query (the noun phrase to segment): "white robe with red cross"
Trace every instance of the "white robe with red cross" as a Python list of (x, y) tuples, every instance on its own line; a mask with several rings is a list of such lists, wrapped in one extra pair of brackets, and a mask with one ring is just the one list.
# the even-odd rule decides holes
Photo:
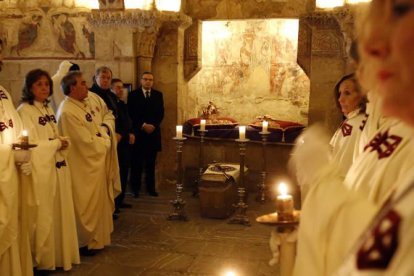
[(34, 234), (31, 241), (34, 266), (43, 270), (53, 270), (57, 267), (61, 267), (65, 270), (70, 270), (73, 264), (79, 264), (80, 260), (79, 256), (76, 226), (72, 193), (72, 188), (70, 172), (65, 159), (66, 151), (60, 151), (61, 143), (58, 137), (58, 130), (56, 118), (52, 108), (46, 106), (39, 102), (34, 101), (33, 105), (25, 103), (19, 106), (18, 111), (22, 120), (24, 127), (30, 135), (30, 142), (38, 145), (32, 151), (32, 179), (34, 184), (37, 208)]
[[(410, 170), (405, 176), (395, 180), (398, 184), (395, 191), (387, 198), (386, 203), (378, 211), (375, 217), (364, 230), (363, 233), (355, 243), (349, 255), (345, 258), (341, 267), (336, 271), (335, 275), (345, 276), (350, 275), (359, 275), (363, 276), (374, 275), (414, 275), (414, 267), (413, 263), (414, 251), (414, 207), (413, 203), (414, 199), (414, 171)], [(414, 154), (414, 142), (410, 147), (411, 154)]]
[(345, 176), (350, 166), (352, 165), (355, 147), (355, 144), (357, 144), (361, 133), (361, 124), (365, 117), (365, 114), (360, 112), (360, 109), (358, 109), (348, 114), (347, 118), (341, 124), (333, 136), (330, 142), (332, 149), (332, 161), (340, 165), (341, 175)]
[(79, 247), (88, 246), (89, 249), (100, 249), (111, 242), (110, 235), (113, 230), (112, 214), (114, 209), (114, 199), (120, 191), (119, 169), (117, 160), (115, 135), (108, 136), (106, 128), (101, 125), (107, 126), (112, 134), (114, 134), (114, 117), (101, 98), (93, 93), (89, 93), (88, 97), (82, 102), (69, 97), (65, 98), (58, 111), (58, 123), (63, 135), (69, 137), (72, 145), (69, 150), (68, 159), (72, 177), (73, 194), (78, 231)]
[(295, 275), (329, 275), (337, 269), (350, 249), (373, 215), (383, 203), (393, 189), (399, 184), (398, 180), (413, 168), (414, 160), (407, 149), (412, 137), (410, 128), (398, 121), (389, 119), (381, 127), (368, 144), (365, 150), (351, 166), (344, 182), (335, 163), (328, 166), (319, 172), (319, 177), (309, 193), (303, 204), (301, 219), (298, 235), (298, 252), (295, 267)]
[(14, 159), (14, 156), (11, 144), (17, 142), (19, 136), (22, 130), (21, 122), (12, 102), (12, 99), (8, 92), (0, 85), (0, 275), (22, 275), (22, 271), (19, 250), (19, 232), (18, 213), (19, 207), (18, 203), (19, 195), (19, 178)]

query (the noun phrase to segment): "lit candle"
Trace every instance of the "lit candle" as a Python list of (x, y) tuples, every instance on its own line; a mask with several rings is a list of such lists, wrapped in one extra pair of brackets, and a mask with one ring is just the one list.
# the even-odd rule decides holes
[(276, 203), (276, 210), (278, 214), (278, 220), (281, 221), (288, 221), (293, 219), (293, 212), (294, 208), (293, 199), (291, 195), (287, 194), (287, 185), (283, 182), (279, 184), (278, 189), (280, 194), (278, 196), (277, 194)]
[(177, 125), (176, 128), (176, 138), (183, 138), (182, 134), (183, 126), (181, 125)]
[(23, 130), (22, 133), (21, 140), (21, 144), (26, 145), (30, 144), (29, 143), (28, 131), (27, 130)]
[(269, 125), (268, 121), (263, 121), (262, 124), (262, 132), (267, 133), (268, 131), (268, 123)]
[(239, 138), (240, 140), (244, 140), (245, 139), (246, 127), (247, 126), (239, 126)]
[(206, 124), (206, 120), (205, 119), (201, 119), (200, 124), (200, 131), (205, 131)]

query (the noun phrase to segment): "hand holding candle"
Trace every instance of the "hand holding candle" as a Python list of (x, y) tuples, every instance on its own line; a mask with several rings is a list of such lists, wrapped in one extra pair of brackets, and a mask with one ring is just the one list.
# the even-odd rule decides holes
[(24, 145), (28, 145), (29, 143), (28, 131), (27, 130), (23, 130), (22, 133), (21, 140), (21, 144)]
[(246, 130), (246, 126), (239, 126), (239, 139), (242, 140), (246, 139), (245, 136)]
[(278, 185), (279, 194), (276, 199), (276, 210), (278, 214), (278, 220), (281, 221), (289, 221), (293, 220), (293, 212), (294, 208), (293, 199), (291, 195), (287, 194), (287, 185), (283, 182)]
[(206, 124), (206, 120), (205, 119), (201, 119), (200, 124), (200, 131), (205, 131)]
[(267, 133), (268, 131), (268, 123), (269, 125), (268, 121), (263, 121), (262, 124), (262, 131), (263, 133)]
[(182, 139), (184, 137), (182, 136), (183, 126), (181, 125), (177, 125), (176, 128), (176, 138)]

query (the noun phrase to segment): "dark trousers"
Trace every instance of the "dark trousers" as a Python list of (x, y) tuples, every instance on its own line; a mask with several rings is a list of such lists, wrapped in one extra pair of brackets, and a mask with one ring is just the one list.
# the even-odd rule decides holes
[(130, 153), (131, 147), (126, 143), (122, 143), (122, 142), (118, 144), (118, 148), (117, 149), (118, 155), (119, 169), (121, 185), (121, 192), (115, 199), (115, 207), (118, 208), (122, 204), (125, 197), (126, 188), (127, 188), (129, 170), (130, 166)]
[(141, 187), (141, 178), (143, 170), (145, 170), (145, 178), (146, 190), (148, 193), (152, 193), (156, 192), (155, 187), (155, 167), (156, 163), (157, 151), (156, 151), (142, 149), (134, 151), (134, 154), (132, 158), (131, 175), (131, 179), (132, 189), (135, 195), (139, 194)]

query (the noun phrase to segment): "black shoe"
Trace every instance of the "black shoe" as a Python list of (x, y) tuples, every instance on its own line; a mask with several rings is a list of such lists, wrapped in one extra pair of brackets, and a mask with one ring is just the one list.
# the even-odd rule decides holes
[(113, 219), (113, 220), (117, 220), (119, 217), (119, 215), (115, 213), (112, 215)]
[(119, 205), (119, 208), (132, 208), (132, 204), (122, 203)]
[(33, 275), (36, 276), (46, 276), (50, 275), (50, 271), (46, 270), (38, 270), (38, 269), (34, 267), (33, 270)]
[(156, 192), (149, 192), (149, 195), (153, 197), (157, 197), (160, 195)]
[(89, 250), (87, 246), (85, 246), (80, 248), (79, 247), (79, 252), (81, 256), (93, 256), (97, 253), (93, 250)]

